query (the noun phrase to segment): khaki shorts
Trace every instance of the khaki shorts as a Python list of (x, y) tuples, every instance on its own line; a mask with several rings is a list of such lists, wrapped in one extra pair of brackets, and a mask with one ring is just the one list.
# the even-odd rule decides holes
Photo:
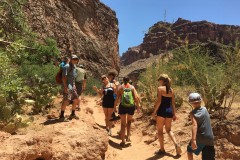
[(70, 101), (73, 101), (74, 99), (78, 99), (78, 95), (76, 89), (71, 89), (73, 90), (68, 90), (68, 93), (63, 93), (63, 101), (68, 101), (66, 100)]

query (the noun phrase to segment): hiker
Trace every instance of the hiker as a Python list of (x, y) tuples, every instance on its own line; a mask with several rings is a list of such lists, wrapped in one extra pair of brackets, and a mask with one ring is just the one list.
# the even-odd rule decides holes
[(75, 113), (75, 109), (77, 104), (78, 104), (78, 97), (75, 84), (76, 69), (75, 65), (76, 65), (79, 59), (76, 55), (72, 55), (71, 58), (70, 63), (65, 65), (63, 68), (62, 75), (62, 79), (63, 95), (63, 99), (62, 103), (60, 117), (58, 118), (62, 121), (64, 121), (65, 120), (64, 113), (67, 105), (71, 102), (72, 102), (72, 112), (69, 118), (70, 120), (74, 118), (74, 119), (78, 119), (78, 118)]
[(76, 105), (76, 110), (80, 110), (81, 95), (84, 90), (86, 89), (86, 85), (87, 77), (86, 72), (83, 68), (83, 65), (77, 65), (76, 70), (76, 74), (75, 83), (77, 91), (77, 92), (79, 99), (77, 107)]
[(70, 58), (66, 56), (67, 57), (62, 58), (62, 60), (59, 66), (61, 67), (59, 68), (63, 68), (66, 64), (69, 64), (70, 60)]
[(57, 84), (62, 85), (63, 81), (62, 83), (62, 75), (63, 67), (67, 64), (69, 64), (70, 60), (68, 57), (64, 57), (61, 63), (59, 65), (58, 63), (59, 69), (59, 70), (56, 75), (55, 78)]
[[(118, 89), (118, 88), (120, 85), (120, 83), (119, 82), (115, 80), (115, 76), (116, 77), (118, 73), (115, 69), (110, 69), (107, 75), (107, 76), (110, 82), (115, 84), (116, 88), (116, 93), (114, 93), (114, 99), (116, 100)], [(116, 115), (117, 110), (116, 107), (116, 105), (111, 116), (112, 118), (109, 120), (112, 121), (120, 120), (120, 116), (118, 115)]]
[(210, 116), (207, 110), (204, 106), (201, 106), (201, 103), (202, 99), (199, 93), (191, 93), (189, 96), (189, 100), (188, 100), (193, 109), (190, 113), (190, 117), (192, 121), (192, 138), (188, 146), (187, 145), (188, 160), (193, 160), (193, 153), (198, 156), (202, 151), (202, 160), (215, 160), (215, 159), (214, 138), (210, 121)]
[[(123, 79), (123, 83), (119, 88), (116, 101), (115, 102), (114, 107), (116, 107), (119, 102), (120, 102), (118, 115), (119, 113), (121, 120), (121, 138), (122, 142), (120, 143), (121, 147), (125, 147), (125, 138), (127, 142), (130, 142), (130, 135), (132, 118), (134, 114), (136, 108), (137, 107), (138, 114), (140, 111), (140, 105), (138, 99), (138, 95), (136, 90), (135, 87), (129, 84), (129, 79), (128, 77), (124, 77)], [(125, 137), (125, 133), (126, 128), (127, 126), (127, 137)], [(136, 102), (136, 106), (135, 105)]]
[(102, 88), (100, 89), (99, 89), (95, 86), (93, 86), (93, 88), (96, 92), (100, 94), (101, 98), (101, 105), (102, 105), (105, 117), (106, 129), (109, 135), (111, 136), (112, 134), (111, 130), (112, 126), (112, 122), (110, 121), (112, 113), (113, 113), (114, 105), (114, 93), (116, 93), (116, 87), (114, 83), (111, 83), (106, 75), (102, 75), (101, 77), (103, 84)]
[(176, 120), (176, 115), (175, 102), (173, 89), (171, 87), (171, 80), (167, 74), (161, 74), (158, 80), (159, 84), (159, 86), (157, 89), (157, 100), (154, 106), (154, 110), (152, 115), (155, 120), (156, 118), (157, 125), (158, 137), (160, 144), (160, 148), (155, 154), (165, 155), (164, 143), (163, 130), (163, 126), (165, 126), (165, 129), (171, 140), (174, 142), (177, 155), (180, 155), (182, 151), (180, 147), (177, 143), (174, 135), (172, 131), (171, 130), (171, 123)]

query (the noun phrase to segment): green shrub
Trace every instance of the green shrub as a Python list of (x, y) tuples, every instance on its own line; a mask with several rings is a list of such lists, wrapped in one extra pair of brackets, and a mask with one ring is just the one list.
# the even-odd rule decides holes
[(11, 1), (11, 3), (7, 1), (0, 2), (0, 12), (5, 16), (1, 16), (0, 27), (0, 41), (6, 45), (0, 45), (0, 93), (6, 101), (6, 105), (1, 106), (1, 111), (5, 113), (2, 120), (7, 122), (11, 121), (16, 114), (23, 113), (21, 107), (26, 97), (35, 99), (36, 104), (33, 112), (36, 113), (43, 110), (44, 106), (51, 104), (52, 99), (50, 97), (56, 93), (58, 88), (55, 84), (55, 77), (58, 67), (52, 66), (52, 61), (58, 57), (59, 52), (56, 41), (50, 38), (42, 39), (28, 27), (26, 19), (23, 12), (23, 7), (27, 0), (19, 0), (17, 1)]
[[(239, 43), (236, 43), (235, 49), (234, 47), (221, 45), (222, 46), (221, 50), (224, 54), (224, 61), (220, 62), (218, 58), (211, 55), (212, 53), (207, 49), (203, 46), (199, 44), (195, 44), (191, 46), (186, 46), (175, 49), (172, 53), (173, 57), (169, 54), (165, 56), (159, 63), (149, 67), (146, 72), (141, 75), (140, 82), (142, 90), (144, 94), (144, 100), (147, 106), (152, 106), (155, 100), (156, 94), (157, 80), (158, 76), (162, 73), (166, 73), (172, 78), (174, 85), (177, 85), (181, 87), (192, 86), (195, 88), (192, 92), (200, 92), (202, 96), (205, 105), (209, 111), (214, 112), (220, 110), (225, 109), (229, 110), (234, 99), (236, 95), (240, 90), (239, 85), (240, 87), (239, 77), (240, 79), (240, 68), (239, 70), (240, 62), (239, 63), (240, 54)], [(222, 118), (229, 112), (219, 112), (222, 114), (217, 118)]]
[(25, 80), (27, 80), (28, 84), (32, 86), (37, 85), (38, 85), (39, 82), (49, 84), (55, 85), (56, 84), (55, 79), (55, 77), (58, 71), (59, 71), (59, 67), (51, 64), (35, 65), (37, 64), (23, 64), (21, 67), (20, 72), (19, 72), (21, 77), (24, 77)]
[(84, 94), (88, 95), (92, 95), (96, 96), (98, 94), (93, 90), (93, 86), (98, 86), (96, 87), (101, 88), (102, 87), (101, 82), (101, 80), (99, 80), (93, 77), (88, 77), (86, 85), (86, 91), (85, 89)]

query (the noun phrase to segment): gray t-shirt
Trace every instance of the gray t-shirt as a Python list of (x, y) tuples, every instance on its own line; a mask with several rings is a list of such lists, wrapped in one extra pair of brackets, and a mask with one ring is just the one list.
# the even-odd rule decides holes
[(205, 144), (206, 145), (213, 146), (214, 144), (214, 138), (210, 121), (210, 116), (206, 108), (202, 106), (200, 108), (196, 108), (191, 112), (193, 115), (197, 123), (197, 134), (196, 139), (197, 143)]
[(63, 68), (62, 76), (67, 76), (67, 83), (68, 89), (72, 90), (74, 85), (75, 85), (76, 70), (76, 67), (75, 66), (71, 66), (68, 64), (66, 64)]

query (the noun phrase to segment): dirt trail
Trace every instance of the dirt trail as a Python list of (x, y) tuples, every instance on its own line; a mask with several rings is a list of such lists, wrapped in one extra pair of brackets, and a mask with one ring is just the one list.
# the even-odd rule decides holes
[[(165, 149), (167, 153), (167, 154), (163, 156), (155, 155), (154, 152), (158, 150), (159, 146), (158, 141), (156, 140), (152, 143), (147, 145), (144, 141), (154, 138), (147, 135), (145, 136), (142, 135), (142, 129), (138, 129), (140, 128), (134, 124), (137, 123), (143, 123), (138, 121), (133, 122), (133, 127), (131, 139), (131, 145), (125, 148), (121, 148), (119, 144), (121, 141), (119, 135), (116, 133), (119, 131), (120, 127), (120, 122), (115, 122), (115, 126), (112, 130), (112, 136), (109, 136), (109, 141), (108, 150), (106, 154), (106, 160), (129, 160), (127, 159), (136, 160), (158, 160), (156, 159), (171, 160), (176, 159), (183, 160), (187, 160), (186, 147), (186, 140), (185, 141), (185, 145), (181, 144), (183, 152), (181, 157), (177, 157), (176, 154), (174, 146), (169, 137), (165, 134), (164, 133), (165, 143)], [(87, 103), (83, 104), (83, 107), (89, 107), (93, 108), (94, 113), (93, 114), (95, 121), (99, 126), (104, 127), (105, 125), (104, 118), (104, 114), (101, 107), (96, 105), (96, 99), (98, 98), (90, 97), (85, 97), (85, 101), (86, 99)], [(181, 127), (184, 125), (183, 122), (178, 124), (178, 122), (174, 122), (173, 125), (173, 131), (180, 131), (181, 133)], [(183, 134), (182, 137), (178, 136), (177, 135), (177, 140), (181, 140), (181, 143), (182, 143), (183, 139), (190, 139), (191, 138)], [(137, 116), (138, 116), (136, 112), (135, 118)], [(181, 118), (179, 118), (179, 121), (181, 121)], [(195, 160), (199, 159), (195, 158)], [(178, 116), (182, 117), (181, 115)], [(96, 107), (91, 107), (94, 106)]]

